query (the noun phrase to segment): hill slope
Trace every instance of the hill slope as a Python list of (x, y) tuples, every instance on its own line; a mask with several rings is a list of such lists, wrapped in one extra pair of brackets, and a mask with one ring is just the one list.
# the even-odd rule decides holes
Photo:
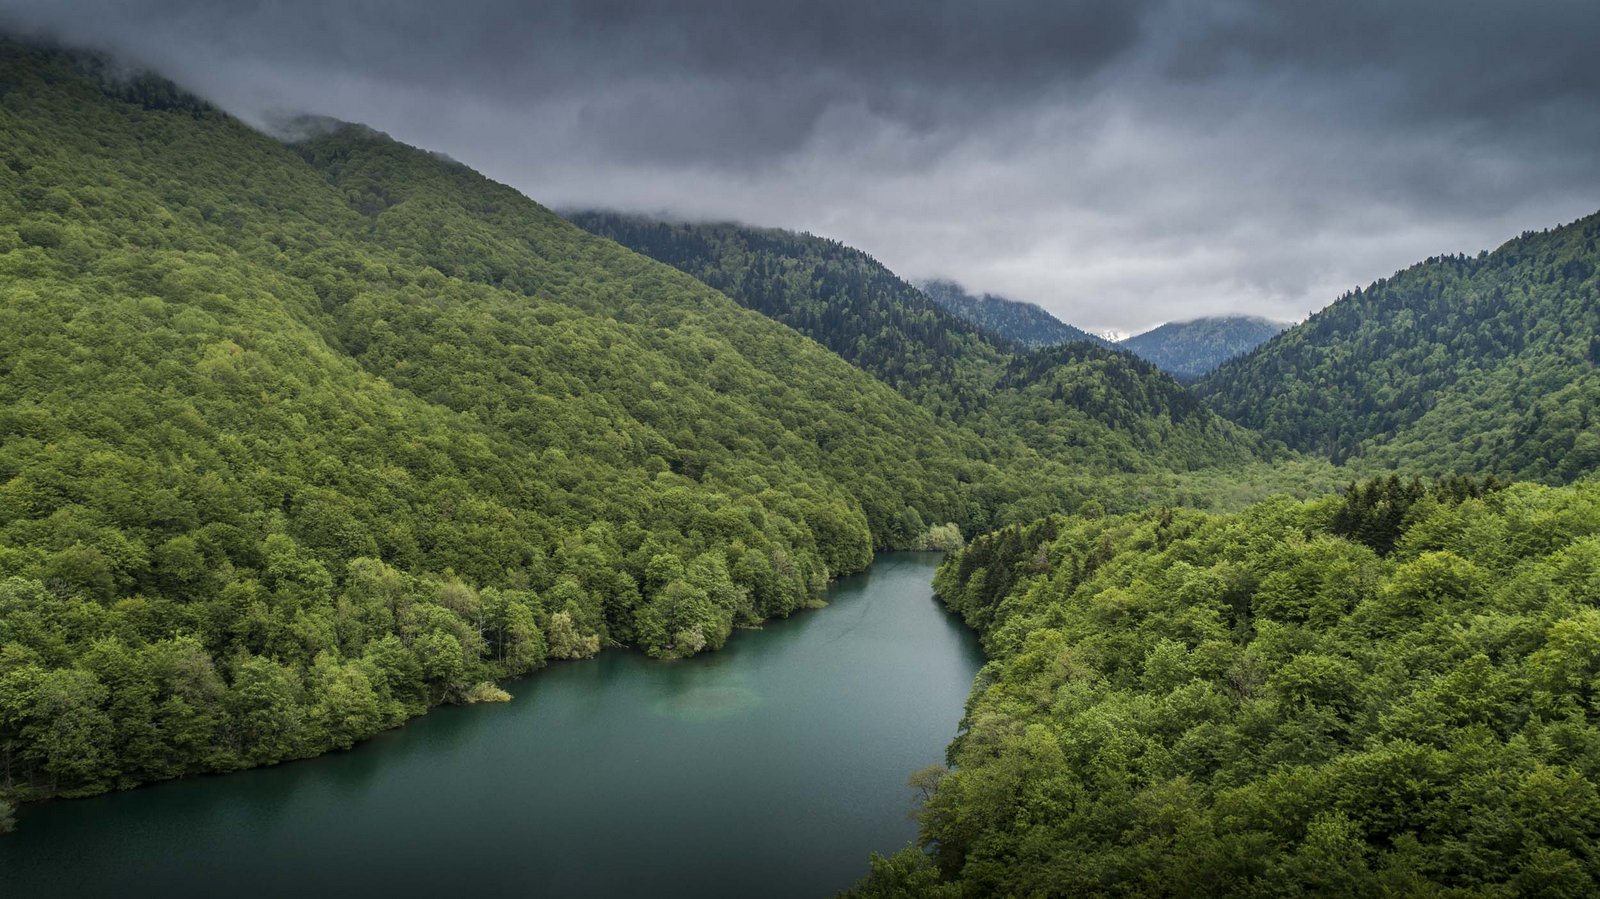
[(1426, 472), (1485, 471), (1548, 481), (1566, 481), (1600, 468), (1600, 423), (1592, 413), (1600, 401), (1600, 249), (1600, 214), (1548, 231), (1526, 234), (1487, 254), (1433, 258), (1348, 295), (1254, 352), (1228, 362), (1198, 383), (1196, 390), (1229, 418), (1295, 447), (1343, 459), (1360, 456), (1374, 464)]
[(1248, 316), (1222, 316), (1167, 323), (1144, 333), (1123, 340), (1117, 345), (1132, 352), (1182, 381), (1192, 381), (1209, 372), (1228, 359), (1253, 349), (1289, 327), (1289, 323)]
[(988, 372), (1001, 362), (1009, 349), (959, 316), (949, 312), (863, 252), (833, 240), (783, 230), (724, 223), (686, 224), (604, 212), (576, 212), (566, 214), (576, 225), (688, 273), (747, 307), (781, 322), (810, 337), (925, 407), (948, 414), (977, 406), (986, 393)]
[(491, 695), (484, 682), (621, 642), (673, 657), (720, 645), (733, 625), (797, 609), (832, 575), (865, 566), (875, 546), (912, 544), (934, 523), (954, 521), (970, 531), (1012, 518), (1009, 503), (1060, 506), (1025, 455), (1008, 462), (978, 437), (940, 422), (833, 354), (683, 274), (583, 232), (507, 187), (359, 126), (328, 127), (294, 147), (264, 136), (156, 77), (119, 78), (99, 60), (2, 41), (0, 48), (0, 646), (0, 758), (10, 796), (75, 795), (196, 771), (233, 769), (343, 747), (438, 703)]
[(807, 234), (729, 224), (674, 223), (604, 212), (568, 213), (575, 223), (703, 279), (746, 307), (768, 314), (824, 344), (939, 416), (958, 422), (1002, 446), (1020, 439), (1050, 460), (1096, 472), (1153, 472), (1236, 465), (1265, 455), (1254, 436), (1230, 425), (1190, 398), (1171, 378), (1127, 353), (1085, 342), (1030, 351), (996, 337), (944, 309), (862, 251)]
[(988, 332), (1018, 345), (1032, 349), (1082, 341), (1104, 344), (1103, 339), (1061, 321), (1038, 306), (986, 293), (980, 296), (971, 294), (954, 281), (935, 279), (919, 282), (915, 285), (939, 305)]

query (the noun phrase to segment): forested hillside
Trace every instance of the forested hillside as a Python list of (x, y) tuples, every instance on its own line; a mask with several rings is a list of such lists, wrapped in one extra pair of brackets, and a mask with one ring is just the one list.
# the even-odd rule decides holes
[(508, 188), (362, 127), (307, 123), (319, 135), (287, 147), (153, 77), (118, 78), (98, 60), (7, 42), (0, 51), (0, 539), (0, 754), (5, 796), (75, 795), (198, 771), (231, 769), (340, 748), (439, 703), (495, 696), (488, 682), (620, 642), (669, 657), (720, 646), (734, 624), (785, 614), (807, 602), (830, 576), (867, 565), (874, 547), (916, 544), (944, 521), (972, 531), (1083, 501), (1065, 479), (1040, 479), (1037, 457), (1001, 459), (975, 436), (942, 423), (811, 341), (740, 307), (692, 278), (581, 231)]
[(1475, 895), (1590, 895), (1600, 882), (1600, 755), (1593, 686), (1600, 671), (1600, 486), (1557, 488), (1456, 479), (1429, 486), (1390, 479), (1313, 502), (1272, 501), (1231, 516), (1166, 509), (1122, 517), (1053, 518), (983, 537), (947, 559), (935, 582), (940, 596), (981, 633), (989, 656), (949, 762), (914, 779), (932, 794), (921, 815), (932, 860), (913, 850), (876, 863), (857, 895), (1037, 895), (1429, 895), (1452, 889)]
[(1007, 351), (971, 324), (944, 309), (863, 252), (828, 239), (777, 229), (748, 227), (734, 224), (683, 224), (603, 212), (568, 213), (575, 224), (692, 275), (748, 308), (781, 322), (810, 337), (917, 402), (937, 412), (951, 413), (976, 407), (987, 393), (987, 370), (1000, 363)]
[(1038, 348), (1081, 341), (1104, 344), (1105, 340), (1063, 322), (1036, 305), (990, 294), (972, 295), (952, 280), (936, 279), (919, 282), (916, 286), (942, 307), (988, 332), (1023, 347)]
[(1348, 295), (1254, 352), (1226, 363), (1196, 386), (1201, 395), (1228, 417), (1299, 449), (1331, 456), (1336, 461), (1362, 456), (1375, 465), (1429, 473), (1479, 471), (1553, 482), (1565, 482), (1600, 468), (1600, 422), (1592, 416), (1600, 401), (1600, 250), (1600, 214), (1548, 231), (1526, 234), (1487, 254), (1433, 258)]
[(1273, 456), (1254, 436), (1222, 420), (1158, 370), (1126, 353), (1085, 342), (1031, 351), (993, 335), (949, 312), (859, 250), (813, 235), (727, 224), (684, 224), (609, 213), (569, 213), (574, 223), (696, 276), (746, 306), (783, 321), (843, 356), (939, 416), (958, 422), (1000, 447), (1022, 442), (1046, 458), (1085, 471), (1146, 473), (1237, 466)]
[(1259, 346), (1289, 327), (1290, 323), (1249, 316), (1221, 316), (1166, 323), (1151, 330), (1121, 341), (1117, 345), (1132, 352), (1182, 381), (1190, 382), (1213, 370), (1225, 361)]
[(1078, 341), (1011, 356), (993, 392), (992, 407), (984, 417), (975, 417), (986, 433), (1015, 434), (1046, 457), (1102, 468), (1108, 461), (1124, 469), (1138, 470), (1156, 459), (1161, 466), (1186, 471), (1214, 466), (1235, 467), (1256, 457), (1272, 457), (1254, 436), (1223, 421), (1178, 383), (1129, 353), (1111, 351), (1090, 342)]

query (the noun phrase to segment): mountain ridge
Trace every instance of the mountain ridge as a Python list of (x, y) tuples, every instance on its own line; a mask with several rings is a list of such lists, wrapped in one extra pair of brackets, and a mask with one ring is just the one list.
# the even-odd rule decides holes
[(997, 336), (1029, 349), (1037, 349), (1071, 342), (1084, 341), (1106, 345), (1111, 345), (1102, 338), (1062, 321), (1038, 305), (987, 293), (976, 295), (969, 293), (958, 283), (949, 279), (935, 278), (914, 282), (916, 286), (936, 302), (965, 319)]
[[(747, 307), (765, 313), (813, 338), (940, 417), (992, 439), (1016, 438), (1051, 461), (1098, 472), (1150, 472), (1227, 466), (1273, 456), (1252, 434), (1224, 423), (1190, 399), (1170, 377), (1123, 350), (1090, 340), (1033, 350), (1019, 346), (950, 311), (861, 251), (833, 240), (776, 228), (654, 220), (644, 216), (594, 211), (567, 213), (579, 225), (695, 276)], [(1057, 357), (1066, 364), (1054, 376), (1036, 360)], [(1017, 371), (1031, 372), (1039, 381), (1031, 385), (1014, 376)]]
[(1600, 396), (1600, 280), (1600, 212), (1557, 227), (1512, 238), (1490, 253), (1433, 257), (1349, 293), (1255, 351), (1228, 361), (1196, 384), (1197, 392), (1228, 418), (1298, 449), (1326, 454), (1335, 460), (1361, 459), (1375, 466), (1438, 474), (1464, 470), (1551, 481), (1572, 480), (1600, 467), (1600, 432), (1588, 412)]

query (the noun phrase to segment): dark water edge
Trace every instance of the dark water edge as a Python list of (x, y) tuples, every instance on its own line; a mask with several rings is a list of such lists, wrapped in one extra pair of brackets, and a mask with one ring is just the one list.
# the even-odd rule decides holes
[(829, 591), (830, 607), (737, 633), (720, 652), (670, 663), (631, 652), (608, 652), (589, 662), (565, 664), (508, 685), (512, 703), (441, 708), (346, 752), (222, 776), (192, 778), (93, 798), (23, 807), (15, 834), (0, 840), (0, 896), (256, 895), (514, 890), (520, 896), (823, 896), (845, 888), (865, 872), (869, 852), (892, 852), (915, 838), (909, 773), (943, 758), (982, 657), (975, 637), (933, 600), (931, 579), (940, 557), (930, 553), (881, 554), (868, 572), (840, 579)]

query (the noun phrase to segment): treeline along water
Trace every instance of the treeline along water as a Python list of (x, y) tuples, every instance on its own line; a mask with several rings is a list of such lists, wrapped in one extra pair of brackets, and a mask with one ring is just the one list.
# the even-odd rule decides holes
[(445, 708), (348, 751), (265, 769), (179, 781), (102, 797), (25, 808), (16, 833), (0, 841), (0, 895), (108, 895), (418, 893), (456, 889), (515, 889), (521, 895), (827, 895), (862, 876), (869, 851), (894, 851), (915, 837), (908, 773), (943, 758), (981, 658), (975, 638), (935, 603), (930, 584), (938, 555), (898, 552), (880, 556), (869, 572), (843, 579), (830, 591), (830, 607), (737, 635), (723, 651), (676, 662), (652, 661), (635, 652), (610, 652), (592, 661), (561, 665), (509, 686), (516, 698), (509, 705)]

